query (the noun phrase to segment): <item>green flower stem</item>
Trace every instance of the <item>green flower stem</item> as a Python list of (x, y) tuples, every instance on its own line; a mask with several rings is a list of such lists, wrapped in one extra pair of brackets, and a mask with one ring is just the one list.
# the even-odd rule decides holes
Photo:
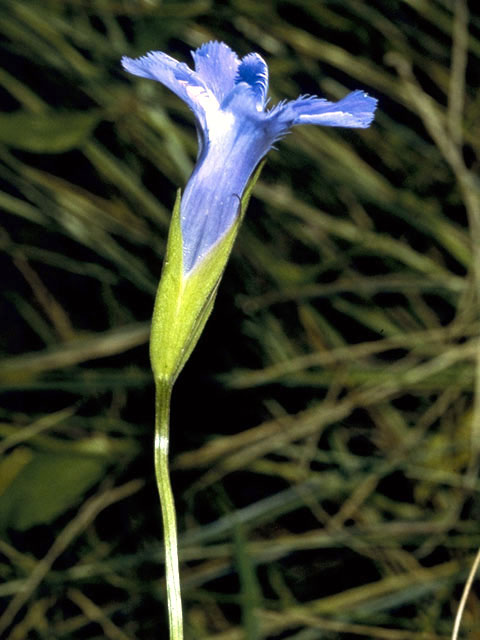
[(247, 187), (239, 205), (239, 213), (235, 223), (230, 230), (190, 273), (185, 273), (183, 267), (183, 243), (180, 216), (180, 192), (178, 192), (169, 232), (166, 255), (155, 301), (150, 340), (150, 356), (156, 387), (155, 452), (155, 469), (164, 529), (167, 600), (170, 631), (170, 640), (183, 640), (182, 606), (178, 562), (178, 551), (175, 507), (171, 488), (168, 463), (170, 402), (173, 385), (199, 339), (213, 306), (217, 290), (253, 187), (263, 166), (262, 161)]
[(177, 531), (175, 505), (170, 481), (168, 456), (169, 450), (169, 429), (170, 403), (173, 384), (170, 380), (157, 380), (156, 385), (155, 438), (154, 454), (157, 485), (160, 498), (164, 533), (166, 582), (170, 640), (183, 640), (183, 620), (178, 555)]

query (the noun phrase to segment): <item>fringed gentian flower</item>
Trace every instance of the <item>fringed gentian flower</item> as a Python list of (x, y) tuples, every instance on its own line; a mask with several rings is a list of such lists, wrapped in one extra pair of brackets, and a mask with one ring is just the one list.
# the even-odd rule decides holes
[(260, 55), (251, 53), (241, 59), (224, 43), (208, 42), (192, 53), (195, 65), (195, 70), (161, 52), (151, 52), (137, 59), (122, 58), (123, 67), (132, 74), (159, 81), (174, 92), (188, 105), (195, 115), (199, 142), (199, 152), (196, 166), (184, 192), (180, 207), (181, 228), (183, 241), (183, 268), (186, 275), (200, 263), (207, 254), (232, 227), (239, 213), (239, 201), (255, 168), (276, 141), (285, 135), (292, 126), (304, 124), (365, 128), (371, 124), (377, 101), (362, 91), (354, 91), (335, 104), (314, 96), (302, 96), (295, 100), (280, 103), (271, 109), (267, 109), (268, 67)]
[(258, 174), (255, 169), (274, 143), (296, 125), (305, 124), (368, 128), (373, 116), (377, 101), (361, 91), (354, 91), (335, 104), (317, 97), (301, 97), (267, 110), (268, 72), (266, 64), (258, 54), (252, 53), (241, 59), (224, 43), (210, 42), (193, 53), (195, 71), (160, 52), (152, 52), (138, 59), (122, 58), (123, 67), (133, 74), (159, 81), (183, 99), (195, 114), (199, 143), (197, 163), (180, 202), (178, 196), (172, 218), (163, 270), (157, 294), (152, 322), (150, 352), (156, 387), (155, 465), (164, 525), (166, 576), (170, 633), (170, 640), (183, 640), (183, 630), (178, 563), (175, 511), (168, 471), (169, 409), (173, 384), (199, 338), (212, 308), (220, 280), (231, 250), (252, 187)]

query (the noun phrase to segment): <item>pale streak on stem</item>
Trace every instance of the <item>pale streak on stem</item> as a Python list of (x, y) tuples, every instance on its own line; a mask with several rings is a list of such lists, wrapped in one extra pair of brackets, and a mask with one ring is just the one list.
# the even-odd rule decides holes
[(155, 451), (154, 451), (157, 486), (159, 494), (164, 532), (165, 556), (165, 567), (170, 640), (183, 640), (183, 619), (179, 569), (176, 513), (169, 472), (169, 432), (170, 402), (173, 383), (169, 380), (156, 380), (155, 440)]

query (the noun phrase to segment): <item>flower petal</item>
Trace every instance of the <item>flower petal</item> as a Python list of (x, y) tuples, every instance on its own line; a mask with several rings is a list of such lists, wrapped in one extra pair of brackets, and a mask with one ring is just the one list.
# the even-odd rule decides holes
[(220, 103), (233, 88), (235, 83), (235, 79), (240, 62), (236, 54), (225, 43), (213, 41), (204, 44), (195, 51), (192, 51), (192, 56), (194, 60), (196, 73), (203, 82), (206, 87), (210, 90)]
[(240, 84), (235, 91), (236, 99), (230, 104), (235, 110), (231, 112), (231, 127), (225, 126), (229, 120), (224, 121), (220, 134), (211, 139), (188, 182), (182, 197), (180, 212), (183, 246), (184, 272), (189, 273), (228, 232), (239, 215), (239, 205), (246, 186), (257, 165), (268, 151), (273, 141), (263, 126), (263, 114), (256, 113), (248, 85)]
[(196, 268), (231, 229), (239, 214), (239, 205), (248, 182), (255, 168), (276, 141), (287, 133), (292, 126), (302, 124), (367, 128), (372, 121), (377, 101), (362, 91), (354, 91), (335, 104), (314, 96), (305, 96), (289, 102), (282, 102), (269, 111), (265, 110), (268, 88), (268, 68), (261, 56), (253, 52), (240, 60), (228, 46), (219, 42), (208, 42), (192, 53), (196, 71), (161, 52), (151, 52), (139, 59), (122, 58), (124, 69), (134, 74), (160, 81), (183, 99), (195, 113), (199, 140), (199, 152), (195, 168), (182, 196), (179, 213), (181, 230), (184, 274), (188, 274)]
[(267, 96), (269, 80), (267, 64), (259, 54), (251, 53), (243, 58), (238, 69), (238, 73), (235, 82), (237, 84), (244, 82), (250, 86), (255, 98), (257, 111), (263, 111), (265, 107)]
[(190, 107), (203, 125), (205, 121), (205, 114), (219, 108), (218, 101), (199, 75), (188, 67), (185, 63), (181, 63), (162, 52), (152, 51), (144, 56), (134, 59), (124, 56), (121, 61), (123, 68), (127, 71), (135, 75), (159, 81), (181, 98)]
[(285, 104), (283, 108), (291, 112), (294, 116), (292, 125), (307, 124), (312, 124), (328, 126), (334, 126), (366, 128), (371, 124), (378, 100), (357, 89), (338, 102), (334, 103), (316, 97), (302, 98)]

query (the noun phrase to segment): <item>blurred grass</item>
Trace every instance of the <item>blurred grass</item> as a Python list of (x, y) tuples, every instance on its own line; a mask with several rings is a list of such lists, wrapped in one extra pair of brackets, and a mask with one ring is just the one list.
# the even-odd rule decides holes
[[(329, 1), (121, 2), (3, 0), (0, 138), (0, 259), (2, 271), (0, 362), (0, 585), (2, 638), (150, 638), (165, 637), (160, 524), (151, 457), (153, 394), (147, 354), (148, 326), (175, 190), (185, 183), (195, 160), (196, 140), (191, 117), (184, 104), (157, 84), (125, 77), (118, 59), (156, 48), (188, 61), (188, 50), (211, 38), (225, 41), (242, 55), (258, 50), (270, 63), (272, 101), (315, 92), (336, 100), (353, 88), (364, 88), (381, 101), (377, 119), (367, 132), (304, 128), (294, 131), (269, 156), (206, 333), (179, 383), (173, 413), (173, 466), (180, 522), (187, 637), (214, 640), (381, 638), (385, 640), (448, 638), (466, 574), (479, 544), (478, 468), (480, 443), (480, 290), (479, 95), (480, 15), (475, 4), (460, 0)], [(480, 593), (475, 587), (467, 603), (462, 638), (479, 637)]]

